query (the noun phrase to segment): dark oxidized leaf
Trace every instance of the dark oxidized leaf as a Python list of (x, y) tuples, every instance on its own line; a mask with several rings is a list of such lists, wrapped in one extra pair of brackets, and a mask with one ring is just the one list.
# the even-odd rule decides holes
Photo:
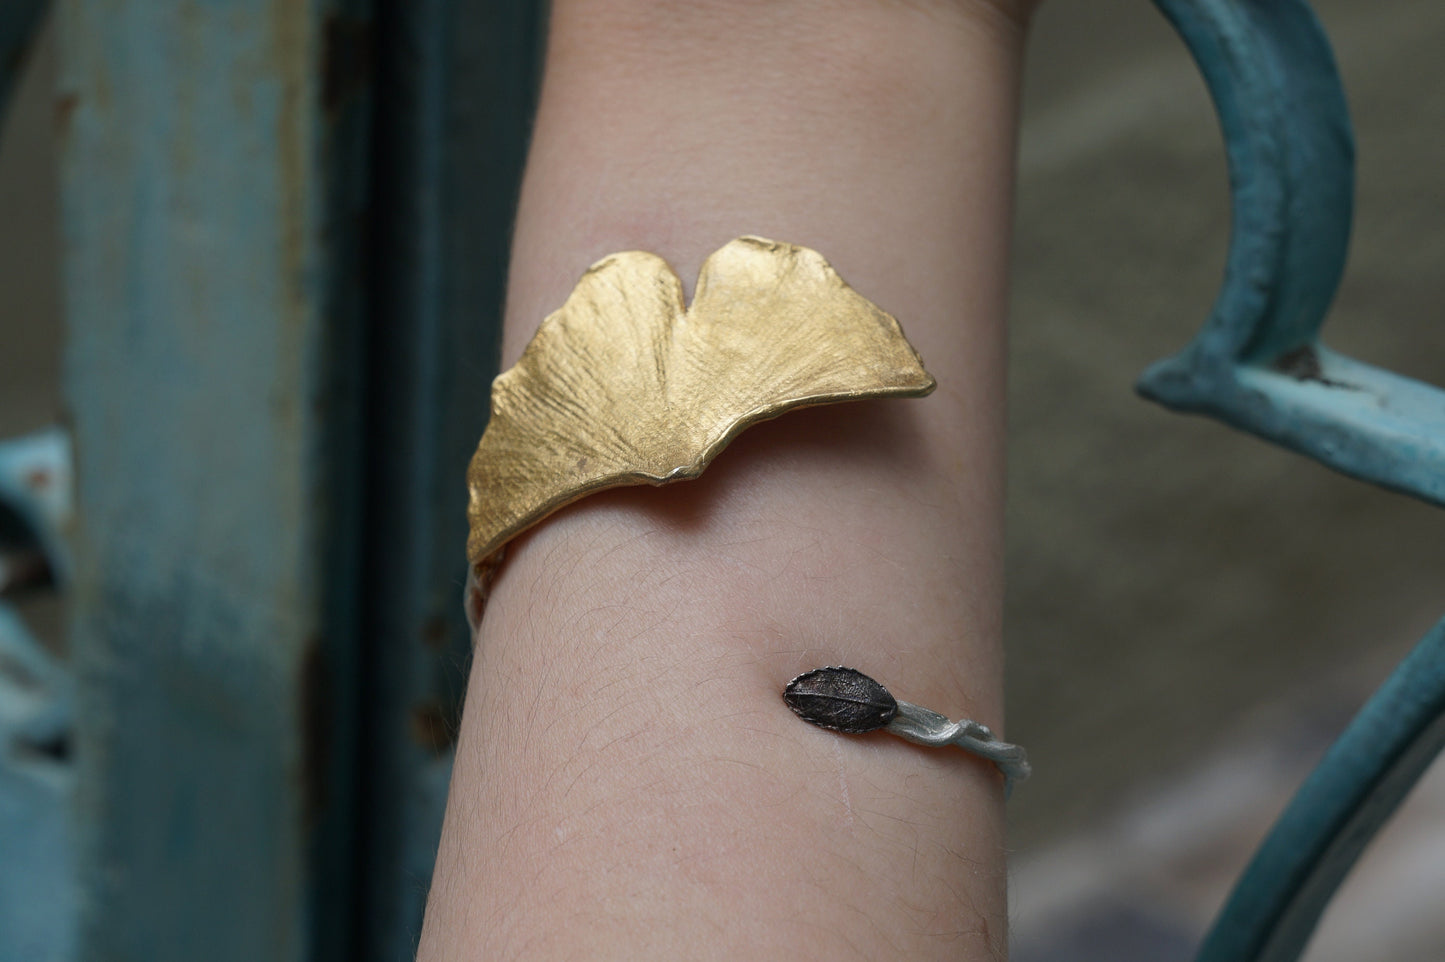
[(897, 712), (897, 702), (885, 687), (870, 677), (848, 667), (825, 667), (801, 674), (788, 683), (783, 694), (785, 702), (800, 717), (814, 725), (847, 733), (865, 733), (885, 727)]

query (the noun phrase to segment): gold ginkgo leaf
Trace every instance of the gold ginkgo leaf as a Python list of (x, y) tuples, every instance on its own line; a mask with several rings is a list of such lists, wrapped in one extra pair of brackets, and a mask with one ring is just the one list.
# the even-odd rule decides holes
[(747, 236), (730, 242), (704, 261), (691, 308), (685, 306), (680, 279), (660, 256), (628, 251), (604, 258), (586, 272), (561, 309), (547, 317), (517, 364), (494, 380), (491, 419), (469, 467), (469, 558), (482, 580), (490, 558), (512, 538), (565, 505), (605, 488), (644, 483), (656, 485), (696, 477), (743, 428), (798, 407), (873, 397), (927, 395), (936, 386), (895, 319), (849, 287), (818, 252), (797, 246)]

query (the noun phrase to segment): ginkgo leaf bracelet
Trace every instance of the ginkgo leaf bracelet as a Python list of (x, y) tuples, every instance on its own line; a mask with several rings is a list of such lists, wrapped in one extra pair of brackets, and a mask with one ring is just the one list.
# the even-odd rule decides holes
[[(610, 255), (588, 269), (562, 307), (544, 320), (517, 364), (494, 380), (490, 420), (469, 467), (468, 614), (475, 627), (506, 544), (557, 510), (592, 493), (624, 485), (659, 485), (698, 477), (730, 440), (751, 425), (801, 407), (872, 398), (925, 396), (936, 386), (895, 319), (848, 286), (819, 253), (803, 247), (745, 236), (712, 253), (701, 266), (693, 303), (685, 305), (681, 280), (659, 256), (637, 251)], [(985, 727), (898, 702), (878, 726), (922, 745), (956, 744), (996, 762), (1011, 782), (1028, 774), (1021, 749), (997, 742)], [(798, 689), (797, 698), (813, 698), (811, 716), (789, 696), (789, 704), (818, 725), (825, 704), (836, 714), (847, 706)], [(840, 680), (814, 672), (794, 680), (794, 686)], [(855, 672), (888, 697), (882, 686)]]
[(868, 398), (925, 396), (936, 386), (895, 319), (849, 287), (818, 252), (794, 245), (744, 236), (711, 254), (702, 265), (692, 306), (684, 305), (682, 282), (660, 256), (628, 251), (603, 258), (585, 273), (560, 310), (546, 317), (517, 364), (493, 382), (491, 418), (468, 469), (471, 579), (467, 609), (475, 622), (505, 544), (555, 511), (590, 494), (618, 486), (668, 483), (697, 477), (726, 445), (748, 426), (801, 407)]

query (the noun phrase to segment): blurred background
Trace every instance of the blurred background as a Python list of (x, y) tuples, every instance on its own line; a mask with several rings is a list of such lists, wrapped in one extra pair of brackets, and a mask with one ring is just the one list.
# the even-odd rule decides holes
[[(1206, 316), (1221, 277), (1229, 220), (1226, 171), (1217, 128), (1202, 79), (1168, 25), (1144, 4), (1122, 0), (1044, 3), (1030, 47), (1021, 149), (1013, 291), (1007, 636), (1010, 737), (1028, 746), (1038, 774), (1012, 800), (1015, 956), (1020, 960), (1184, 959), (1288, 793), (1374, 686), (1445, 610), (1445, 512), (1357, 482), (1211, 421), (1173, 414), (1134, 397), (1130, 384), (1149, 362), (1180, 349)], [(1334, 45), (1355, 123), (1358, 157), (1357, 213), (1348, 269), (1322, 340), (1349, 354), (1435, 384), (1444, 384), (1445, 188), (1440, 182), (1445, 9), (1398, 0), (1371, 4), (1318, 0), (1314, 4)], [(1445, 959), (1445, 782), (1436, 770), (1340, 896), (1308, 959)]]
[[(1021, 151), (1014, 275), (1007, 622), (1011, 739), (1029, 746), (1037, 775), (1011, 801), (1015, 956), (1020, 962), (1185, 959), (1258, 840), (1313, 760), (1390, 668), (1445, 610), (1445, 512), (1361, 484), (1213, 422), (1172, 414), (1136, 398), (1130, 385), (1148, 363), (1180, 349), (1204, 321), (1221, 277), (1229, 219), (1223, 149), (1204, 85), (1178, 38), (1149, 4), (1134, 0), (1051, 0), (1038, 17), (1030, 50)], [(1438, 314), (1445, 297), (1443, 70), (1445, 7), (1403, 0), (1318, 0), (1349, 94), (1358, 143), (1358, 209), (1349, 269), (1323, 339), (1346, 353), (1436, 384), (1445, 383), (1445, 339)], [(55, 40), (50, 28), (30, 56), (0, 138), (0, 438), (63, 420), (59, 386), (61, 348)], [(1445, 781), (1436, 770), (1369, 855), (1334, 907), (1308, 959), (1445, 959)], [(63, 601), (41, 598), (21, 604), (37, 635), (60, 647)]]

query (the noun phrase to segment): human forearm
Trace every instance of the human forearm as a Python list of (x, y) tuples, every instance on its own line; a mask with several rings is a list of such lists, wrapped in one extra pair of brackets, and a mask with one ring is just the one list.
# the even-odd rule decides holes
[(903, 698), (996, 725), (1000, 722), (999, 598), (1004, 264), (1019, 38), (1008, 22), (982, 8), (860, 3), (560, 4), (515, 244), (505, 354), (508, 364), (589, 263), (614, 250), (645, 249), (666, 257), (690, 289), (705, 254), (748, 232), (819, 249), (857, 290), (897, 316), (941, 386), (927, 401), (871, 402), (800, 412), (749, 430), (695, 483), (598, 495), (553, 518), (511, 550), (482, 627), (422, 957), (810, 957), (836, 948), (863, 957), (990, 957), (1003, 943), (1003, 880), (998, 777), (973, 759), (874, 739), (846, 742), (798, 723), (777, 696), (787, 677), (820, 664), (853, 664), (884, 680)]

